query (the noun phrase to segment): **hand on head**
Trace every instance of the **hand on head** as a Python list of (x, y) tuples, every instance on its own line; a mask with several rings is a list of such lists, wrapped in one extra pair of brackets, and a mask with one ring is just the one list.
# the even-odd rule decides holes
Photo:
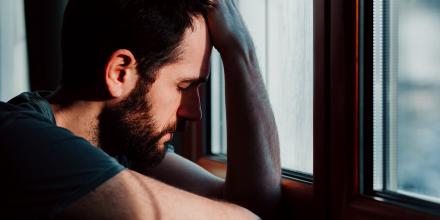
[(222, 52), (234, 47), (246, 45), (244, 44), (251, 42), (251, 38), (249, 32), (246, 27), (243, 19), (239, 11), (238, 4), (236, 0), (208, 0), (209, 4), (207, 16), (207, 22), (211, 37), (212, 42), (216, 49)]

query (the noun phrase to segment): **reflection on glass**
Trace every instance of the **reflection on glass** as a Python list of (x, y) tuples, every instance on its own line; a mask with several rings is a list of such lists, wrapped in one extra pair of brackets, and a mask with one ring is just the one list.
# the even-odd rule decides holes
[[(375, 6), (374, 67), (375, 87), (374, 91), (375, 133), (375, 190), (385, 189), (434, 202), (440, 203), (440, 1), (424, 0), (397, 0), (383, 1), (375, 0)], [(384, 163), (386, 169), (381, 170)]]

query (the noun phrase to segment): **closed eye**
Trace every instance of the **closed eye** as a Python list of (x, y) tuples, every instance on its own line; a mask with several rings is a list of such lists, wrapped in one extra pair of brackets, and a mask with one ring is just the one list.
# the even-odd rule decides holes
[(182, 82), (177, 85), (179, 91), (185, 91), (191, 88), (194, 84), (190, 82)]
[(181, 79), (177, 85), (179, 91), (181, 92), (186, 91), (192, 88), (198, 88), (198, 86), (202, 83), (206, 82), (208, 80), (205, 78), (183, 78), (185, 79)]

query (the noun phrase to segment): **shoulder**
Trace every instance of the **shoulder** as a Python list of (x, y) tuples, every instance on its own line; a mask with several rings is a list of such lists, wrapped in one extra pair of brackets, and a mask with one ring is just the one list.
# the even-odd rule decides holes
[(54, 123), (45, 117), (45, 116), (38, 112), (33, 110), (24, 108), (8, 103), (0, 102), (0, 132), (4, 132), (10, 130), (24, 129), (28, 129), (44, 127), (53, 127)]
[(19, 208), (27, 211), (22, 215), (32, 215), (47, 218), (58, 213), (73, 202), (90, 192), (103, 183), (117, 174), (125, 168), (114, 159), (98, 148), (92, 145), (86, 140), (75, 135), (66, 129), (58, 127), (46, 117), (37, 112), (28, 110), (4, 103), (0, 103), (0, 151), (1, 155), (0, 168), (6, 180), (1, 182), (1, 192), (8, 204), (4, 206), (11, 210)]
[(6, 103), (0, 103), (0, 142), (2, 150), (8, 150), (9, 148), (26, 147), (36, 147), (42, 145), (50, 145), (60, 141), (65, 141), (66, 139), (76, 139), (76, 137), (68, 130), (58, 127), (44, 116), (37, 112), (22, 108)]

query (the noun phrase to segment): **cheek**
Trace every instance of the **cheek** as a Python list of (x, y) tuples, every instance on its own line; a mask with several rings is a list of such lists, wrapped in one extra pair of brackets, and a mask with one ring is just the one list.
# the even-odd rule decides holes
[(176, 121), (176, 114), (181, 102), (181, 94), (174, 88), (170, 89), (166, 89), (156, 90), (154, 92), (152, 87), (149, 99), (150, 98), (152, 106), (151, 112), (153, 118), (159, 127), (163, 128), (163, 127), (168, 125), (168, 124)]

